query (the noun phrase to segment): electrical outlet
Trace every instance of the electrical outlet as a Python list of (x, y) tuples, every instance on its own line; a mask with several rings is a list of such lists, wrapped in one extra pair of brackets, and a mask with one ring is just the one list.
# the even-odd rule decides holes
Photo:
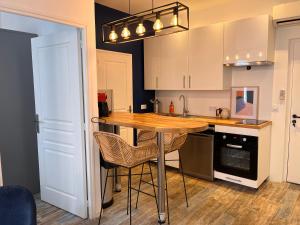
[(147, 108), (147, 104), (142, 104), (141, 106), (141, 110), (146, 110)]

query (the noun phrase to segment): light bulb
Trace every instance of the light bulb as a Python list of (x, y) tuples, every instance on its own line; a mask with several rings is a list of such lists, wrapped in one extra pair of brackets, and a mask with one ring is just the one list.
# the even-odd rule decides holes
[(153, 28), (156, 32), (160, 32), (163, 28), (163, 24), (160, 19), (160, 14), (157, 14), (155, 22), (153, 26)]
[(131, 33), (127, 26), (128, 25), (125, 25), (122, 31), (121, 36), (124, 37), (122, 38), (126, 40), (130, 38)]
[(115, 28), (112, 28), (112, 29), (109, 35), (109, 40), (112, 42), (116, 42), (118, 38), (118, 34), (115, 32)]
[(144, 26), (142, 20), (138, 25), (136, 29), (136, 34), (137, 32), (138, 36), (143, 36), (145, 34), (146, 30)]
[(173, 26), (177, 26), (178, 24), (178, 9), (175, 8), (173, 12), (173, 16), (172, 16), (170, 24)]

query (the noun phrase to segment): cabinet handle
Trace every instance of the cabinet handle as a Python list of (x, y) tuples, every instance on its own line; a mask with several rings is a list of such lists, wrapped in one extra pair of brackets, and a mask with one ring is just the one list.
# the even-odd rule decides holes
[(187, 82), (185, 80), (185, 76), (183, 76), (183, 88), (186, 88), (185, 83)]
[(189, 74), (189, 88), (191, 88), (191, 76)]
[(156, 88), (158, 88), (158, 77), (156, 75)]

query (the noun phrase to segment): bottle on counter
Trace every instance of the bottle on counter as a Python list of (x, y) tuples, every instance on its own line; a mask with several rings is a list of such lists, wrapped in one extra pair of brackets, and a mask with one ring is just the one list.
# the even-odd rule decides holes
[(173, 102), (171, 101), (169, 108), (169, 113), (171, 114), (175, 113), (173, 112), (175, 111)]

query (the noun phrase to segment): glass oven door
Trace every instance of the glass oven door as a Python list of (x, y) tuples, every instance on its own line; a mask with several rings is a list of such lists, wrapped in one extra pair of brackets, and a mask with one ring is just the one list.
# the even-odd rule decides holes
[(257, 157), (258, 141), (257, 137), (236, 135), (232, 134), (216, 133), (215, 138), (215, 158), (214, 162), (216, 170), (220, 172), (229, 174), (249, 179), (256, 180), (257, 178)]

